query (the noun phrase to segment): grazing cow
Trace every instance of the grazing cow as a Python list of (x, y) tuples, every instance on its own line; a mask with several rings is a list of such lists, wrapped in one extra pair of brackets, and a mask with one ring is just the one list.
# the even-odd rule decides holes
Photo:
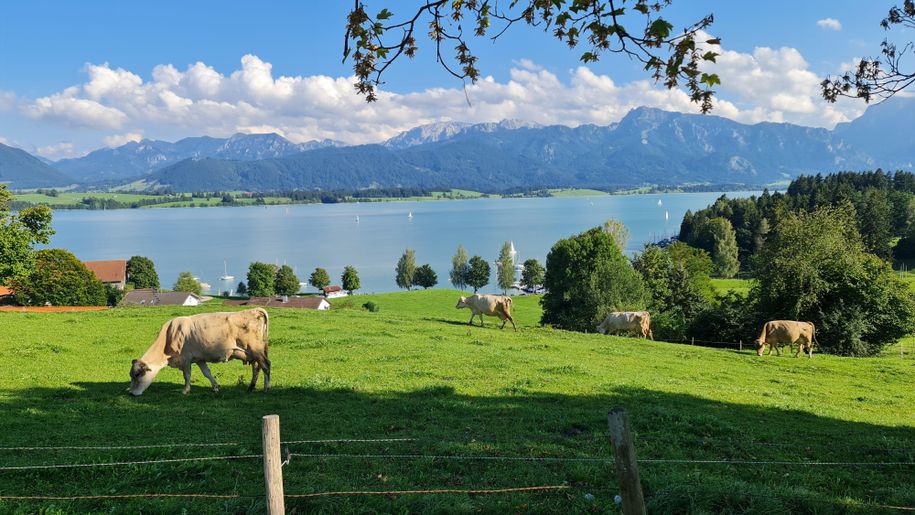
[(515, 331), (518, 331), (511, 315), (512, 299), (507, 296), (474, 294), (472, 297), (460, 297), (456, 309), (469, 308), (472, 314), (468, 325), (472, 325), (475, 316), (480, 316), (481, 327), (483, 327), (483, 315), (498, 317), (503, 322), (500, 329), (503, 329), (507, 321), (511, 322)]
[(597, 327), (597, 331), (602, 334), (614, 334), (623, 333), (634, 334), (642, 338), (648, 338), (653, 340), (653, 334), (650, 327), (650, 314), (646, 311), (637, 311), (635, 312), (611, 312)]
[(780, 356), (779, 345), (787, 344), (792, 347), (797, 342), (798, 349), (794, 356), (798, 357), (801, 352), (806, 352), (811, 359), (813, 345), (816, 341), (814, 324), (810, 322), (776, 320), (766, 322), (759, 337), (756, 341), (758, 356), (762, 356), (765, 345), (770, 345), (767, 355), (771, 355), (772, 349)]
[(264, 370), (264, 392), (270, 389), (271, 363), (267, 356), (268, 346), (267, 340), (269, 320), (266, 310), (258, 308), (236, 312), (207, 313), (174, 318), (163, 325), (156, 340), (141, 358), (133, 360), (130, 372), (131, 382), (129, 393), (137, 397), (146, 390), (160, 370), (168, 366), (182, 369), (185, 380), (184, 395), (190, 392), (191, 366), (196, 363), (211, 384), (214, 391), (219, 392), (219, 387), (208, 367), (207, 362), (215, 363), (238, 359), (244, 364), (251, 363), (253, 373), (248, 392), (255, 388), (260, 369)]

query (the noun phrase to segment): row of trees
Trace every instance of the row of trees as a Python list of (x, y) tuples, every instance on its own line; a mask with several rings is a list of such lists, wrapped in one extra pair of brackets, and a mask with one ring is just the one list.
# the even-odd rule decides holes
[[(243, 282), (238, 285), (238, 292), (242, 294), (246, 293), (251, 296), (295, 295), (301, 288), (300, 281), (292, 267), (285, 265), (280, 266), (259, 262), (252, 262), (247, 273), (247, 284)], [(341, 278), (341, 287), (350, 293), (361, 288), (361, 282), (356, 268), (348, 264), (344, 268)], [(317, 266), (308, 279), (309, 284), (319, 290), (330, 285), (330, 277), (326, 269)]]

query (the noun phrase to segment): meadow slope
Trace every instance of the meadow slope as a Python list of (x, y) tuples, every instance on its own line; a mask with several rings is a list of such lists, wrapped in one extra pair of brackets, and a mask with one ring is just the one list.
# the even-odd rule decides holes
[[(535, 296), (515, 299), (519, 332), (499, 331), (492, 318), (484, 328), (466, 326), (469, 311), (453, 309), (458, 291), (429, 290), (338, 299), (330, 312), (271, 309), (270, 354), (274, 367), (272, 392), (248, 394), (243, 389), (251, 371), (237, 362), (210, 366), (224, 388), (216, 395), (195, 367), (192, 393), (183, 397), (181, 372), (167, 368), (140, 399), (126, 396), (130, 360), (143, 354), (164, 321), (174, 316), (224, 308), (217, 304), (201, 308), (136, 308), (83, 313), (0, 313), (0, 339), (7, 349), (0, 379), (0, 446), (90, 446), (230, 442), (222, 447), (33, 451), (0, 449), (0, 495), (105, 495), (160, 492), (239, 494), (240, 498), (18, 501), (0, 500), (0, 512), (211, 513), (263, 513), (263, 470), (259, 458), (76, 469), (1, 470), (11, 466), (255, 454), (260, 452), (260, 417), (280, 414), (283, 440), (411, 438), (415, 441), (372, 443), (299, 443), (286, 446), (299, 454), (401, 454), (611, 458), (606, 426), (606, 411), (620, 405), (630, 412), (649, 511), (659, 513), (893, 512), (880, 506), (915, 506), (915, 467), (908, 465), (809, 465), (813, 462), (901, 463), (915, 461), (915, 359), (895, 356), (856, 360), (815, 354), (813, 359), (757, 358), (755, 354), (554, 330), (537, 326), (540, 312)], [(287, 499), (288, 512), (435, 512), (616, 513), (613, 461), (504, 461), (461, 459), (294, 456), (284, 470), (287, 494), (345, 490), (395, 490), (425, 488), (490, 488), (541, 485), (570, 485), (563, 492), (478, 495), (345, 496)], [(809, 464), (656, 463), (651, 459), (785, 461)], [(382, 308), (373, 314), (357, 307), (371, 298)]]

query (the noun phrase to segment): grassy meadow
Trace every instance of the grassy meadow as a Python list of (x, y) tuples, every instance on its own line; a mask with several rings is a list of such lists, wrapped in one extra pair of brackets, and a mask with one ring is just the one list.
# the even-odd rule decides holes
[[(286, 499), (287, 512), (619, 513), (612, 499), (617, 492), (605, 414), (616, 405), (629, 410), (649, 512), (659, 513), (893, 513), (887, 506), (915, 506), (915, 467), (908, 465), (848, 465), (664, 463), (649, 460), (681, 460), (894, 463), (915, 461), (915, 360), (912, 355), (854, 359), (815, 354), (812, 360), (779, 357), (540, 328), (537, 297), (518, 297), (514, 304), (519, 331), (500, 330), (491, 317), (484, 328), (467, 326), (468, 310), (455, 311), (456, 290), (429, 290), (336, 299), (330, 312), (271, 309), (270, 355), (273, 365), (273, 391), (244, 392), (251, 370), (237, 362), (210, 365), (223, 390), (216, 395), (196, 367), (191, 394), (181, 395), (181, 371), (165, 368), (142, 398), (126, 396), (130, 361), (146, 351), (163, 322), (174, 316), (223, 309), (218, 303), (199, 308), (135, 308), (82, 313), (0, 313), (0, 340), (8, 346), (0, 379), (0, 447), (140, 445), (199, 442), (232, 443), (223, 447), (32, 451), (0, 450), (0, 467), (49, 464), (131, 461), (260, 453), (261, 416), (279, 414), (283, 440), (415, 438), (404, 442), (285, 444), (293, 453), (326, 455), (322, 457), (294, 456), (283, 472), (287, 495), (326, 491), (491, 488), (567, 484), (571, 489), (559, 492), (467, 495), (342, 496)], [(106, 495), (144, 493), (239, 494), (235, 499), (174, 499), (0, 501), (2, 513), (263, 513), (263, 469), (259, 458), (97, 468), (1, 471), (0, 495)], [(364, 457), (393, 454), (528, 457), (598, 457), (609, 461), (515, 461)], [(375, 314), (357, 307), (369, 299), (381, 306)]]

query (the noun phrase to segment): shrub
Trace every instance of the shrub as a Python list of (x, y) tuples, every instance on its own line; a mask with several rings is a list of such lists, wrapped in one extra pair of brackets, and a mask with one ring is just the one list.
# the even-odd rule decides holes
[(547, 257), (544, 285), (547, 291), (540, 300), (543, 310), (541, 322), (561, 328), (582, 331), (594, 331), (596, 326), (608, 312), (645, 307), (644, 287), (641, 278), (619, 248), (613, 237), (598, 227), (574, 236), (561, 240), (553, 246)]
[(757, 314), (757, 308), (749, 298), (729, 290), (724, 295), (719, 295), (696, 316), (688, 330), (688, 336), (704, 340), (722, 342), (737, 342), (742, 341), (752, 349), (752, 343), (758, 335), (762, 323)]
[(201, 286), (199, 281), (193, 277), (192, 273), (184, 271), (180, 273), (178, 278), (173, 286), (173, 291), (186, 292), (191, 292), (197, 295), (201, 295)]
[(103, 306), (107, 304), (107, 298), (105, 287), (90, 270), (70, 252), (60, 249), (47, 249), (34, 252), (32, 269), (26, 276), (13, 282), (16, 301), (23, 305), (82, 306)]
[(377, 312), (381, 309), (380, 308), (375, 302), (371, 301), (367, 301), (361, 306), (368, 311), (373, 312)]
[(706, 252), (678, 242), (664, 248), (648, 244), (634, 262), (634, 267), (641, 275), (650, 298), (649, 305), (652, 316), (653, 333), (661, 339), (684, 339), (694, 318), (708, 305), (707, 297), (711, 296), (711, 285), (709, 275), (713, 263)]

